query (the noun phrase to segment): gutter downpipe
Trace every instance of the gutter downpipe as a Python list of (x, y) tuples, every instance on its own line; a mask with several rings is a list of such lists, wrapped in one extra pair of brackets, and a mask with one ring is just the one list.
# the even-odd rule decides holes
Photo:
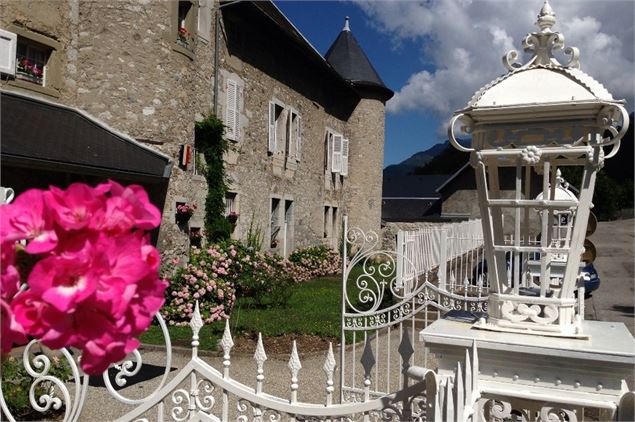
[(213, 102), (213, 114), (217, 117), (218, 101), (218, 81), (219, 77), (218, 73), (219, 65), (219, 55), (220, 33), (220, 9), (227, 6), (242, 2), (244, 0), (237, 0), (229, 2), (223, 4), (219, 4), (215, 11), (215, 33), (214, 56), (214, 79)]

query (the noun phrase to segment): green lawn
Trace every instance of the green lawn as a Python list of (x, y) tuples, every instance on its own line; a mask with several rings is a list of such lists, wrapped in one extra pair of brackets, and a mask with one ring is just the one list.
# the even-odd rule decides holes
[[(341, 275), (315, 279), (292, 287), (292, 292), (287, 306), (283, 308), (256, 309), (248, 307), (249, 299), (238, 298), (230, 319), (230, 326), (234, 337), (246, 333), (254, 333), (261, 332), (263, 336), (269, 337), (282, 335), (288, 333), (309, 334), (336, 338), (340, 336), (341, 292)], [(224, 328), (224, 321), (218, 321), (203, 328), (199, 336), (202, 349), (215, 350)], [(189, 327), (177, 327), (169, 326), (169, 332), (172, 343), (178, 345), (189, 345), (191, 338), (191, 331)], [(164, 340), (159, 326), (152, 326), (148, 332), (144, 333), (141, 337), (142, 343), (157, 344), (163, 344)]]

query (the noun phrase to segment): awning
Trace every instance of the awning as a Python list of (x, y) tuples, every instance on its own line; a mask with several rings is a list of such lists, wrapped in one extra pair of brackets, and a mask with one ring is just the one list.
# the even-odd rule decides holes
[(26, 168), (60, 170), (83, 174), (116, 178), (121, 177), (131, 180), (144, 180), (156, 182), (169, 179), (172, 162), (169, 157), (151, 149), (131, 138), (108, 127), (81, 110), (19, 94), (0, 90), (0, 130), (1, 144), (0, 155), (3, 166), (7, 165)]

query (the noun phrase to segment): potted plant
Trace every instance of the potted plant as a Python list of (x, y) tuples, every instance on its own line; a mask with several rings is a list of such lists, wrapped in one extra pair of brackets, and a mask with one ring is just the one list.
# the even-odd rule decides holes
[(177, 35), (178, 36), (177, 41), (183, 46), (187, 48), (189, 48), (190, 47), (191, 35), (188, 30), (184, 27), (180, 27), (178, 30)]
[(233, 225), (235, 225), (239, 216), (239, 214), (234, 211), (231, 211), (227, 216), (227, 220)]
[(186, 203), (177, 203), (176, 212), (176, 220), (178, 224), (186, 223), (191, 218), (193, 214), (196, 209), (196, 205), (190, 205)]

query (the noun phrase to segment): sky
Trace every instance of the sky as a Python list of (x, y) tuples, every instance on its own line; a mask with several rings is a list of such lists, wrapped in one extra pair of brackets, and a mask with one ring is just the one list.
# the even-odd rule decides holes
[[(344, 17), (349, 15), (351, 30), (387, 86), (396, 93), (386, 106), (385, 165), (395, 164), (446, 139), (446, 124), (454, 111), (464, 107), (474, 92), (506, 71), (500, 59), (508, 51), (515, 48), (524, 64), (521, 41), (527, 33), (536, 31), (535, 20), (544, 0), (463, 0), (287, 1), (274, 0), (276, 4), (323, 56), (344, 26)], [(549, 0), (556, 14), (557, 22), (553, 29), (564, 34), (565, 46), (579, 47), (581, 69), (599, 81), (618, 99), (627, 99), (627, 110), (633, 111), (635, 91), (634, 32), (635, 0)], [(566, 57), (560, 52), (555, 55), (566, 63)]]

